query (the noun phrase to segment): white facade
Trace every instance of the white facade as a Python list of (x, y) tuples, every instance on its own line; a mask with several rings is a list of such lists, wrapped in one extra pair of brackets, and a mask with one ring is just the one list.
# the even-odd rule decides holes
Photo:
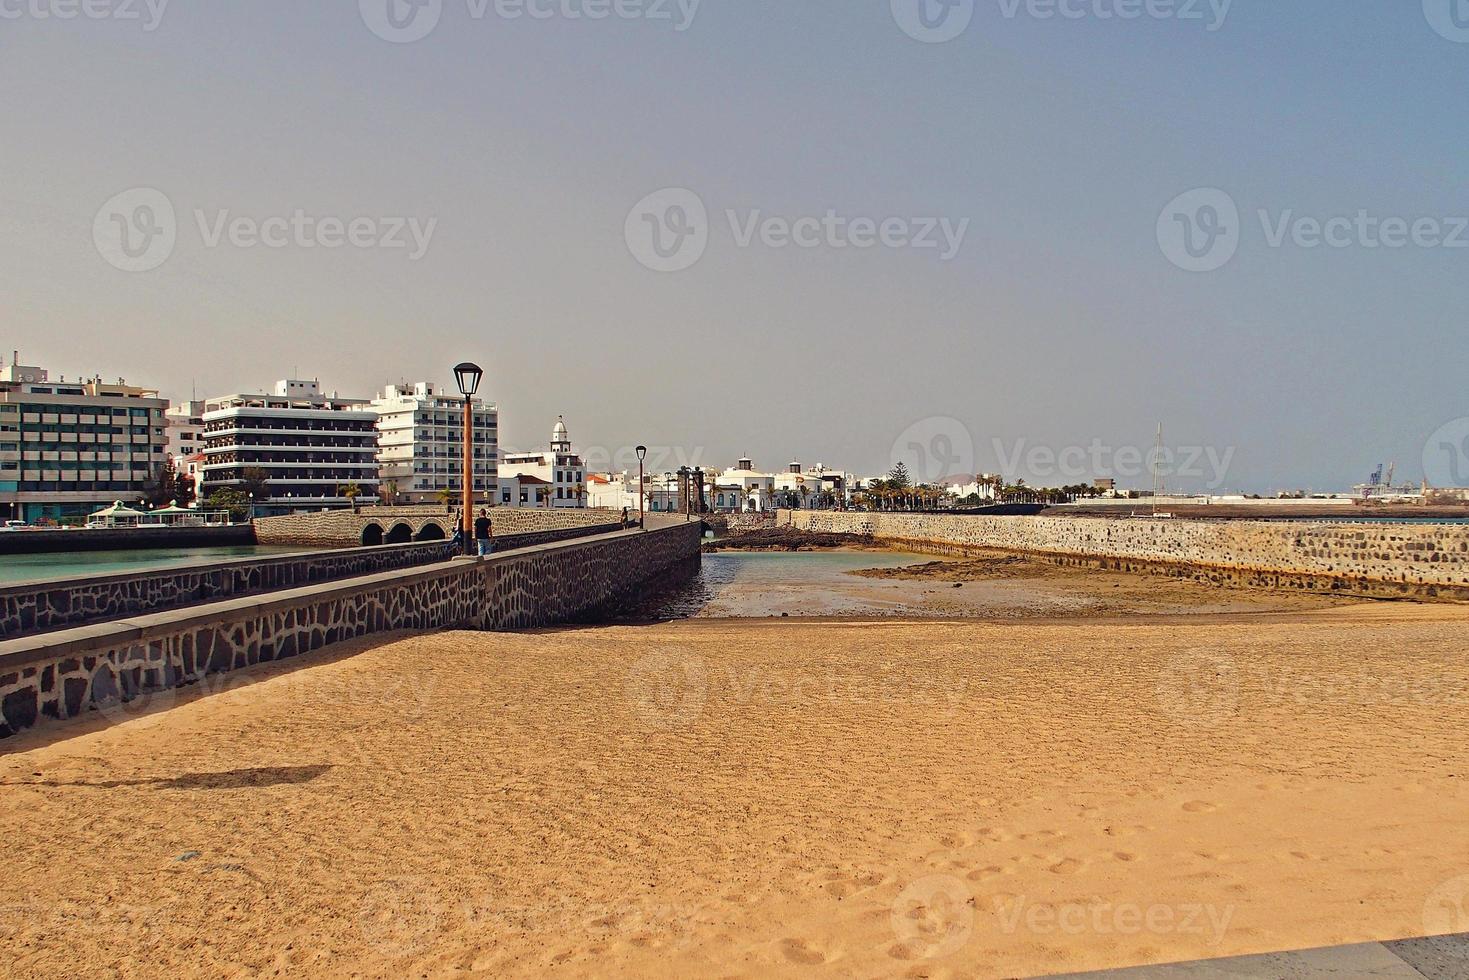
[[(526, 453), (506, 453), (500, 463), (499, 474), (502, 484), (511, 479), (520, 480), (510, 494), (502, 487), (499, 500), (503, 506), (522, 507), (546, 507), (552, 509), (571, 509), (586, 508), (588, 499), (587, 476), (584, 461), (574, 452), (563, 417), (558, 417), (552, 436), (549, 451)], [(526, 483), (523, 478), (532, 478), (540, 483)]]
[(164, 415), (167, 421), (166, 438), (167, 451), (171, 460), (193, 456), (203, 450), (204, 413), (206, 402), (202, 400), (191, 400), (171, 405)]
[(727, 469), (713, 478), (709, 500), (713, 510), (721, 512), (766, 511), (774, 510), (775, 475), (755, 470), (752, 459), (742, 457), (735, 466)]
[(18, 352), (9, 365), (0, 363), (0, 518), (39, 521), (82, 516), (119, 500), (136, 502), (147, 492), (166, 462), (165, 410), (169, 404), (151, 389), (94, 379), (53, 380), (46, 369), (19, 364)]
[(253, 502), (257, 514), (346, 507), (354, 502), (344, 491), (355, 487), (360, 492), (356, 501), (370, 503), (378, 496), (376, 415), (368, 401), (323, 394), (317, 381), (280, 380), (273, 394), (233, 394), (207, 400), (203, 417), (205, 445), (204, 488), (207, 494), (226, 487), (248, 493), (256, 474), (262, 475), (266, 486)]
[[(441, 503), (444, 491), (458, 496), (462, 491), (463, 451), (463, 397), (438, 393), (432, 383), (420, 382), (413, 385), (390, 385), (370, 404), (377, 415), (379, 479), (399, 504)], [(477, 399), (472, 408), (474, 484), (477, 499), (495, 499), (498, 473), (498, 411), (496, 405)]]

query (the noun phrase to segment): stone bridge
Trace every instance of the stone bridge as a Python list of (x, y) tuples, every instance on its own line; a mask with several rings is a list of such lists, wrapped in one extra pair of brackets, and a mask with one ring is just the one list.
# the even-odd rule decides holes
[[(443, 507), (370, 507), (354, 512), (346, 510), (298, 514), (254, 520), (255, 537), (258, 543), (319, 547), (343, 547), (387, 545), (446, 540), (454, 535), (454, 516)], [(524, 535), (617, 525), (620, 520), (620, 512), (595, 509), (542, 510), (538, 509), (494, 508), (491, 513), (496, 535)], [(545, 540), (555, 540), (555, 535), (547, 533)]]

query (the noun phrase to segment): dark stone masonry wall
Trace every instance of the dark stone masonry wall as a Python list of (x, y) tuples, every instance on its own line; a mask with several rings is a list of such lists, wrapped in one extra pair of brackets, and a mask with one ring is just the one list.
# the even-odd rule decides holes
[(385, 631), (453, 628), (491, 631), (521, 629), (594, 619), (600, 610), (635, 596), (648, 583), (684, 580), (698, 572), (701, 527), (696, 523), (600, 536), (574, 542), (539, 546), (479, 562), (461, 560), (133, 618), (129, 620), (65, 630), (35, 638), (0, 642), (0, 737), (7, 737), (47, 719), (68, 719), (95, 710), (119, 719), (167, 704), (179, 688), (201, 682), (213, 675), (300, 655), (347, 639)]
[(1315, 591), (1333, 591), (1392, 598), (1469, 599), (1469, 526), (1449, 524), (1342, 523), (1023, 517), (795, 511), (781, 513), (781, 523), (812, 531), (869, 534), (884, 542), (926, 552), (962, 554), (971, 549), (996, 549), (1039, 554), (1060, 562), (1158, 573), (1216, 583)]
[[(0, 640), (224, 599), (444, 561), (448, 556), (448, 541), (436, 540), (425, 543), (354, 548), (329, 552), (234, 560), (146, 572), (128, 572), (0, 589)], [(496, 551), (507, 551), (618, 530), (618, 525), (578, 526), (497, 536)]]
[(439, 543), (356, 549), (349, 551), (241, 559), (147, 572), (122, 572), (85, 578), (0, 588), (0, 639), (7, 639), (200, 603), (437, 562), (445, 560), (445, 545)]

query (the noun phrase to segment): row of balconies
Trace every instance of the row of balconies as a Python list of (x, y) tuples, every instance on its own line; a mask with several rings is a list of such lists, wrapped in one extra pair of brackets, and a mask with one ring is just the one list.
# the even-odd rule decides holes
[[(117, 409), (109, 413), (95, 414), (43, 413), (29, 412), (21, 413), (22, 421), (26, 424), (69, 425), (113, 425), (120, 419), (131, 418), (141, 420), (132, 424), (146, 424), (149, 417), (146, 411), (136, 415), (130, 415), (128, 409)], [(155, 413), (154, 419), (160, 417)]]
[(58, 482), (67, 483), (80, 481), (91, 482), (96, 480), (111, 481), (144, 482), (151, 478), (148, 470), (67, 470), (63, 471), (26, 469), (21, 471), (21, 480), (35, 482)]
[(145, 433), (128, 436), (86, 433), (55, 433), (31, 431), (25, 431), (19, 434), (20, 440), (30, 443), (65, 444), (140, 445), (157, 444), (160, 448), (166, 444), (162, 435), (152, 436)]

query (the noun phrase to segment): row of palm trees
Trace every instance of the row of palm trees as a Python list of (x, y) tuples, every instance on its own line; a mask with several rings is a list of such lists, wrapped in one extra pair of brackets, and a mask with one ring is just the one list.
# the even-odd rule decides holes
[(1023, 478), (1009, 484), (1000, 477), (979, 474), (974, 478), (979, 490), (960, 500), (951, 488), (928, 484), (911, 484), (899, 466), (885, 478), (870, 481), (853, 496), (853, 504), (856, 508), (876, 511), (941, 509), (957, 504), (970, 505), (1024, 503), (1060, 504), (1100, 496), (1103, 491), (1093, 485), (1081, 484), (1045, 488), (1029, 486)]

